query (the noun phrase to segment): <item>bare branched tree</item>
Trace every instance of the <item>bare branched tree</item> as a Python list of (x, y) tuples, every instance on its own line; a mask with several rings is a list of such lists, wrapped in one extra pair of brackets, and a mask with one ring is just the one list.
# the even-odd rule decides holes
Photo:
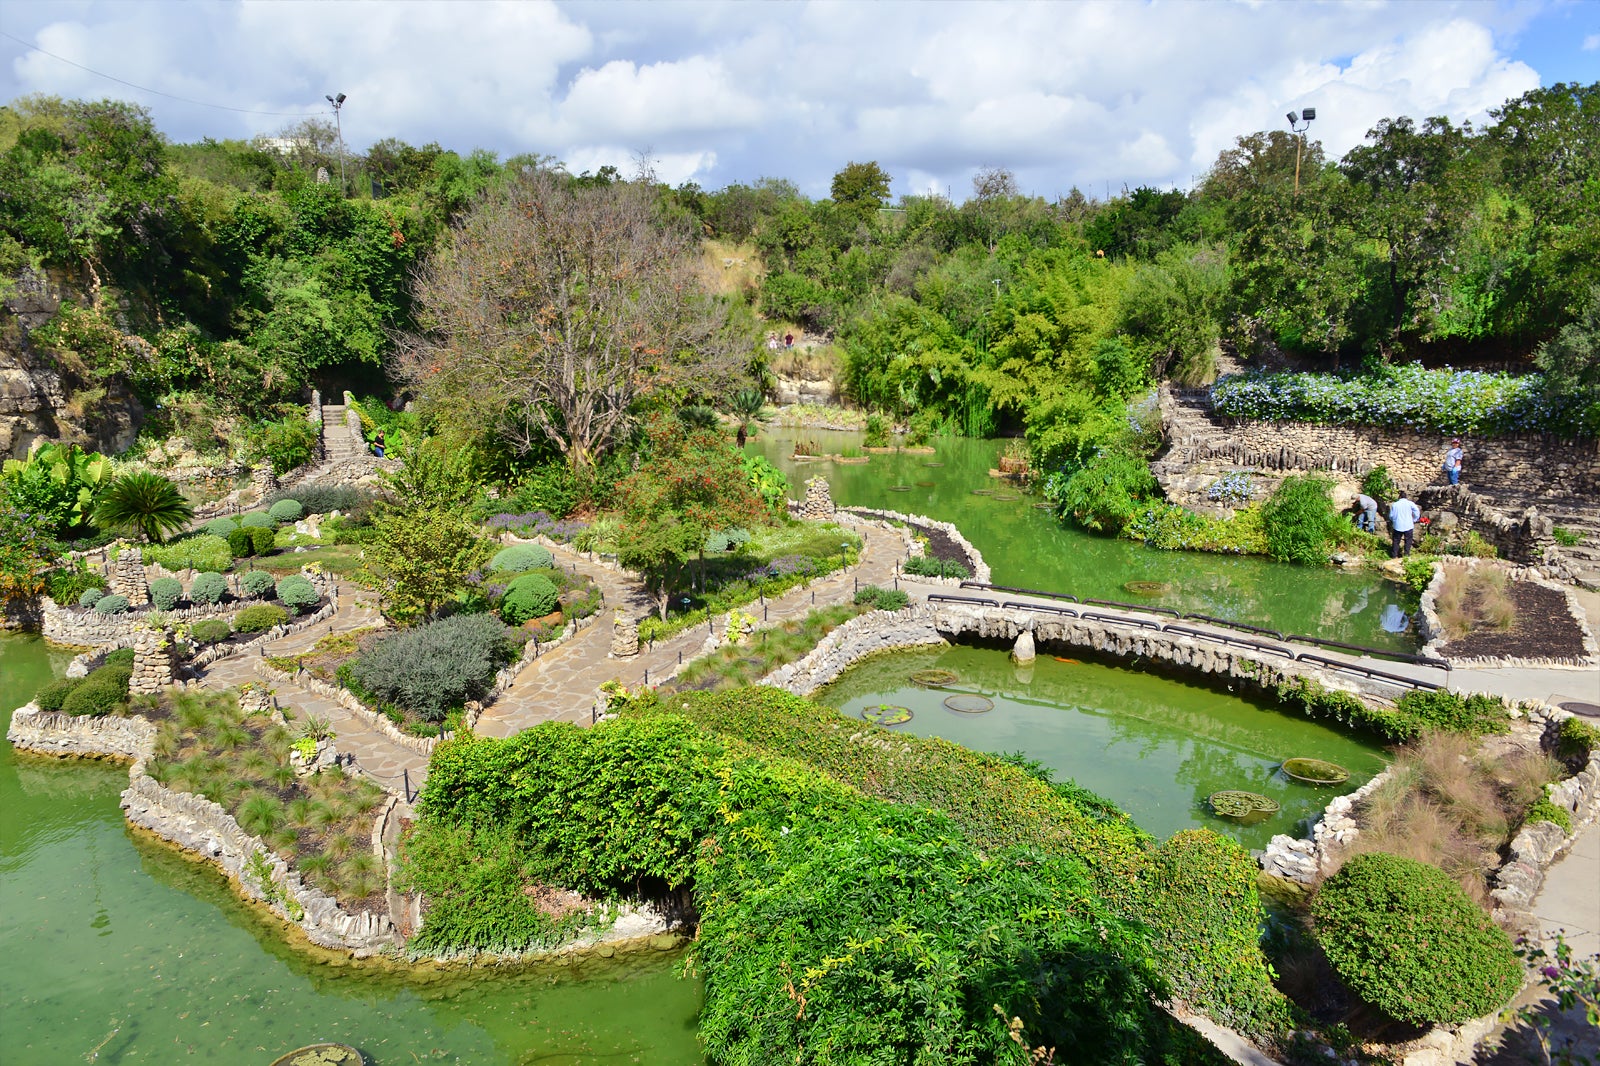
[(729, 323), (728, 306), (703, 292), (695, 277), (692, 239), (686, 226), (663, 220), (648, 189), (625, 183), (578, 189), (560, 175), (534, 171), (486, 194), (420, 271), (414, 288), (424, 332), (401, 339), (401, 370), (436, 414), (468, 434), (496, 432), (524, 453), (549, 441), (575, 469), (585, 468), (627, 433), (634, 402), (647, 390), (670, 389), (677, 398), (721, 389), (739, 375), (752, 343)]

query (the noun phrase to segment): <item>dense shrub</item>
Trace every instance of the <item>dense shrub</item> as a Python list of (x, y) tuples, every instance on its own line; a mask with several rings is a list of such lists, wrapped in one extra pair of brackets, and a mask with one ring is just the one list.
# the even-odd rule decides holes
[(1071, 519), (1084, 528), (1097, 532), (1119, 534), (1139, 513), (1144, 502), (1158, 496), (1158, 485), (1143, 458), (1122, 450), (1106, 449), (1098, 453), (1084, 465), (1069, 475), (1057, 472), (1047, 480), (1044, 492), (1047, 500), (1053, 504), (1059, 516)]
[(1594, 750), (1600, 746), (1600, 729), (1575, 716), (1563, 719), (1557, 728), (1556, 749), (1558, 755), (1563, 758), (1586, 762)]
[(362, 688), (382, 702), (395, 704), (432, 722), (442, 721), (448, 711), (461, 706), (466, 700), (479, 698), (487, 692), (497, 671), (509, 658), (506, 629), (500, 620), (489, 614), (454, 616), (382, 638), (347, 664), (350, 677)]
[(222, 516), (211, 520), (202, 527), (202, 532), (206, 535), (216, 536), (224, 538), (228, 537), (230, 533), (239, 528), (237, 520), (230, 516)]
[(169, 611), (175, 608), (183, 593), (182, 583), (174, 577), (160, 577), (149, 582), (148, 587), (150, 602), (159, 610)]
[(189, 569), (203, 571), (224, 571), (230, 567), (234, 557), (226, 539), (208, 534), (201, 534), (174, 541), (163, 545), (145, 545), (142, 550), (144, 562), (158, 563), (170, 571)]
[(1553, 802), (1546, 792), (1527, 808), (1523, 816), (1523, 824), (1531, 824), (1541, 821), (1551, 822), (1569, 834), (1572, 830), (1571, 815), (1569, 811)]
[(751, 533), (745, 529), (736, 527), (731, 529), (715, 531), (709, 534), (704, 546), (704, 551), (709, 554), (714, 553), (723, 553), (736, 550), (751, 541)]
[(132, 667), (135, 656), (134, 648), (125, 647), (110, 651), (102, 658), (101, 667), (121, 666)]
[(910, 557), (904, 562), (903, 569), (906, 574), (910, 575), (966, 579), (971, 576), (970, 571), (966, 566), (958, 562), (924, 555)]
[(370, 502), (373, 498), (370, 492), (348, 486), (329, 486), (313, 485), (296, 488), (292, 493), (280, 493), (268, 498), (264, 503), (269, 513), (274, 505), (287, 500), (295, 500), (306, 514), (325, 514), (335, 510), (348, 513)]
[(240, 581), (241, 589), (245, 595), (254, 598), (269, 598), (275, 593), (276, 581), (269, 572), (257, 570), (250, 570), (241, 576)]
[(78, 597), (78, 604), (82, 607), (93, 607), (97, 601), (105, 596), (106, 594), (103, 588), (96, 587), (83, 590)]
[(304, 513), (302, 506), (297, 500), (291, 498), (280, 500), (270, 505), (267, 510), (270, 517), (277, 523), (291, 523), (300, 520)]
[(112, 615), (124, 613), (128, 610), (130, 603), (128, 597), (118, 594), (111, 594), (102, 597), (95, 601), (92, 608), (98, 613), (104, 615)]
[(197, 574), (191, 583), (189, 597), (193, 603), (210, 605), (219, 603), (227, 591), (227, 582), (222, 574), (214, 571)]
[(67, 694), (60, 705), (61, 713), (77, 716), (103, 716), (126, 704), (128, 697), (128, 686), (132, 673), (132, 664), (108, 661), (93, 671)]
[(227, 621), (219, 619), (200, 621), (194, 624), (189, 631), (191, 640), (199, 644), (212, 644), (225, 640), (232, 634), (232, 628)]
[(261, 453), (269, 460), (275, 474), (281, 476), (296, 468), (311, 462), (316, 455), (321, 441), (321, 426), (297, 415), (291, 415), (255, 429), (253, 442)]
[(1144, 541), (1146, 545), (1164, 550), (1195, 550), (1234, 554), (1265, 554), (1267, 549), (1261, 526), (1260, 508), (1251, 504), (1241, 508), (1228, 517), (1211, 517), (1165, 501), (1151, 500), (1144, 505), (1123, 530), (1124, 536)]
[(535, 544), (509, 546), (496, 553), (490, 561), (490, 570), (515, 573), (548, 568), (553, 565), (553, 556), (545, 547)]
[(1508, 732), (1510, 721), (1505, 703), (1500, 697), (1481, 693), (1466, 696), (1443, 690), (1428, 691), (1413, 690), (1401, 696), (1396, 702), (1396, 710), (1409, 716), (1422, 727), (1476, 736)]
[(858, 605), (869, 606), (874, 609), (891, 611), (900, 610), (908, 605), (909, 597), (907, 593), (899, 590), (887, 589), (874, 585), (867, 585), (860, 588), (854, 595), (853, 602)]
[(1396, 486), (1386, 465), (1378, 464), (1364, 475), (1361, 482), (1361, 491), (1383, 505), (1398, 498)]
[(275, 528), (276, 524), (268, 512), (261, 511), (245, 513), (240, 519), (240, 527), (245, 528)]
[(1327, 689), (1318, 683), (1302, 677), (1277, 688), (1276, 695), (1281, 702), (1315, 719), (1328, 719), (1353, 729), (1364, 730), (1389, 740), (1403, 743), (1418, 739), (1425, 730), (1424, 724), (1402, 710), (1373, 707), (1349, 692)]
[(255, 554), (254, 540), (251, 535), (252, 529), (236, 528), (227, 535), (227, 540), (230, 552), (234, 559), (246, 558)]
[(46, 579), (46, 594), (58, 604), (81, 603), (81, 596), (89, 590), (104, 590), (107, 580), (98, 573), (88, 570), (80, 562), (51, 570)]
[(298, 574), (291, 574), (278, 581), (276, 587), (277, 599), (287, 608), (297, 614), (302, 613), (316, 604), (320, 598), (320, 594), (307, 578)]
[(1542, 375), (1427, 369), (1419, 363), (1387, 365), (1382, 371), (1351, 376), (1300, 372), (1236, 375), (1225, 377), (1214, 384), (1211, 394), (1216, 411), (1226, 417), (1352, 424), (1453, 433), (1548, 431), (1576, 433), (1580, 427), (1577, 408), (1555, 405), (1545, 396)]
[(1277, 559), (1309, 565), (1327, 564), (1336, 531), (1345, 526), (1331, 499), (1332, 482), (1320, 477), (1292, 475), (1283, 481), (1261, 507), (1261, 517), (1268, 554)]
[(524, 574), (512, 581), (507, 588), (500, 607), (501, 616), (507, 624), (518, 625), (531, 619), (543, 617), (556, 611), (559, 593), (554, 583), (541, 573)]
[(1354, 857), (1323, 885), (1310, 907), (1317, 939), (1341, 980), (1363, 1000), (1402, 1022), (1419, 1025), (1455, 1023), (1488, 1013), (1505, 1004), (1520, 988), (1523, 970), (1509, 939), (1448, 875), (1437, 868), (1405, 858), (1372, 852)]
[(1403, 568), (1405, 583), (1417, 593), (1424, 593), (1433, 580), (1436, 558), (1430, 555), (1413, 555), (1404, 559)]
[(240, 633), (258, 633), (286, 623), (289, 617), (288, 612), (281, 607), (271, 604), (256, 604), (241, 610), (233, 619), (233, 628)]
[(82, 678), (64, 678), (54, 679), (37, 691), (34, 697), (34, 702), (41, 711), (53, 713), (60, 711), (64, 700), (83, 680)]
[(252, 550), (255, 555), (264, 555), (271, 551), (275, 544), (275, 531), (271, 528), (258, 526), (250, 528), (244, 531), (250, 536)]

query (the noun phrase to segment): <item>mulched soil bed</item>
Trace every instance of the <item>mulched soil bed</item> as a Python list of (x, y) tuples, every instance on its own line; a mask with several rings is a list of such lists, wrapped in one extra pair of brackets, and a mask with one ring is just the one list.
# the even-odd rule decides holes
[(942, 529), (908, 521), (905, 524), (927, 540), (926, 557), (957, 563), (968, 569), (972, 569), (972, 562), (965, 550)]
[(1580, 659), (1585, 655), (1581, 630), (1571, 614), (1564, 593), (1526, 581), (1511, 581), (1507, 587), (1515, 608), (1515, 620), (1510, 630), (1500, 631), (1481, 628), (1461, 639), (1448, 642), (1440, 648), (1447, 658), (1498, 657)]

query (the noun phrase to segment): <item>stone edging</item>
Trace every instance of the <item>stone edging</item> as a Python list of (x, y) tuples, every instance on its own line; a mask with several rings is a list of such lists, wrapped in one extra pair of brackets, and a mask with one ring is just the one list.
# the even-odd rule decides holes
[(1571, 587), (1547, 580), (1537, 568), (1517, 566), (1505, 567), (1493, 560), (1465, 558), (1448, 564), (1468, 570), (1481, 566), (1503, 568), (1511, 581), (1523, 581), (1563, 594), (1569, 616), (1579, 628), (1585, 653), (1584, 658), (1489, 656), (1455, 657), (1443, 652), (1447, 639), (1437, 613), (1436, 602), (1445, 582), (1447, 566), (1443, 559), (1434, 560), (1432, 579), (1421, 597), (1419, 611), (1419, 628), (1426, 643), (1419, 654), (1428, 657), (1447, 659), (1454, 669), (1530, 668), (1568, 668), (1591, 669), (1600, 663), (1600, 646)]
[(298, 686), (334, 702), (365, 719), (370, 726), (402, 746), (424, 755), (430, 755), (442, 738), (438, 737), (419, 737), (404, 733), (385, 715), (361, 702), (353, 693), (341, 686), (332, 685), (312, 676), (295, 675), (274, 668), (262, 656), (253, 663), (253, 672), (270, 684)]
[[(939, 530), (949, 536), (964, 552), (973, 575), (972, 580), (986, 584), (991, 583), (991, 572), (980, 551), (969, 541), (954, 524), (930, 518), (926, 516), (899, 512), (887, 509), (851, 507), (842, 509), (854, 514), (876, 517)], [(913, 576), (918, 583), (946, 584), (959, 585), (960, 579)]]
[[(244, 831), (221, 806), (205, 798), (168, 789), (144, 773), (153, 749), (156, 726), (142, 718), (84, 718), (41, 712), (31, 702), (14, 713), (7, 737), (18, 748), (60, 755), (97, 755), (131, 759), (129, 787), (122, 793), (121, 804), (127, 820), (184, 849), (199, 853), (219, 865), (245, 897), (267, 903), (273, 913), (299, 927), (313, 943), (365, 956), (396, 946), (399, 941), (390, 916), (345, 912), (331, 896), (303, 882), (299, 874), (260, 839)], [(258, 851), (266, 857), (272, 870), (272, 890), (245, 878), (245, 865)]]

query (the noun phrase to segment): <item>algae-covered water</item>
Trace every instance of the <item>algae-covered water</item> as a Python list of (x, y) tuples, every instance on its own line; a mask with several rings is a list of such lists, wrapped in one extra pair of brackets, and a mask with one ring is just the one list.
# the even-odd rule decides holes
[[(1397, 651), (1415, 650), (1417, 642), (1407, 622), (1408, 598), (1402, 586), (1372, 574), (1292, 565), (1260, 558), (1149, 549), (1135, 542), (1091, 535), (1062, 525), (1051, 513), (1036, 506), (1041, 500), (989, 475), (1007, 442), (946, 437), (936, 441), (934, 454), (884, 453), (860, 465), (792, 460), (796, 440), (815, 443), (819, 453), (838, 453), (845, 445), (860, 445), (860, 433), (769, 428), (748, 445), (774, 462), (789, 478), (792, 496), (803, 496), (805, 479), (819, 475), (828, 478), (835, 503), (919, 514), (955, 524), (983, 554), (998, 584), (1069, 593), (1081, 597), (1155, 604), (1281, 630)], [(1161, 583), (1165, 590), (1150, 595), (1130, 593), (1123, 585), (1130, 581)]]
[[(1003, 650), (959, 646), (878, 655), (852, 668), (814, 698), (856, 718), (864, 707), (886, 704), (909, 707), (915, 716), (896, 730), (941, 737), (973, 749), (997, 753), (1019, 751), (1116, 803), (1142, 828), (1161, 839), (1183, 829), (1203, 827), (1231, 835), (1249, 848), (1262, 849), (1276, 832), (1298, 835), (1303, 820), (1316, 816), (1334, 795), (1359, 787), (1385, 766), (1381, 749), (1317, 723), (1218, 690), (1157, 675), (1090, 662), (1063, 661), (1043, 653), (1030, 668), (1015, 667)], [(1206, 798), (1220, 790), (1245, 790), (1269, 796), (1280, 804), (1279, 812), (1250, 826), (1211, 814)], [(1330, 760), (1351, 770), (1351, 779), (1336, 790), (1296, 783), (1278, 769), (1285, 759), (1300, 756)], [(948, 688), (922, 688), (908, 680), (913, 671), (932, 668), (952, 670), (960, 679)], [(978, 714), (952, 710), (944, 702), (952, 696), (976, 696), (992, 701), (993, 708)]]
[[(82, 760), (61, 761), (16, 753), (0, 746), (0, 1039), (0, 1061), (9, 1066), (188, 1062), (251, 1066), (315, 1041), (341, 1041), (360, 1047), (375, 1066), (457, 1063), (479, 1066), (611, 1064), (702, 1064), (695, 1031), (701, 996), (699, 982), (681, 977), (677, 953), (574, 973), (559, 968), (443, 976), (432, 980), (311, 961), (286, 945), (282, 927), (243, 905), (212, 866), (188, 860), (166, 845), (135, 838), (117, 806), (128, 780), (125, 767)], [(0, 635), (0, 724), (68, 659), (34, 638)]]

